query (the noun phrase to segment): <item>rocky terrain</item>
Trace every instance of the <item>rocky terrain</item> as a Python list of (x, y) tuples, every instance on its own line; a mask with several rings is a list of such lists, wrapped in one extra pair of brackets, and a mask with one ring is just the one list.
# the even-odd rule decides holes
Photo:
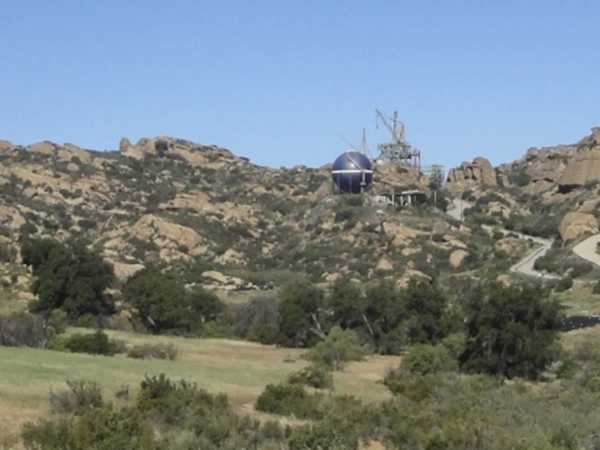
[[(14, 273), (23, 275), (19, 257), (19, 242), (24, 236), (49, 237), (61, 240), (83, 239), (100, 250), (104, 258), (113, 265), (118, 278), (122, 281), (149, 264), (186, 275), (186, 281), (224, 290), (269, 288), (302, 274), (317, 282), (330, 282), (341, 276), (364, 281), (384, 276), (403, 286), (412, 278), (446, 278), (459, 275), (500, 277), (536, 243), (519, 239), (519, 232), (550, 239), (558, 238), (559, 247), (573, 245), (586, 236), (598, 232), (598, 202), (600, 198), (600, 129), (594, 129), (591, 135), (572, 145), (530, 150), (519, 160), (494, 168), (483, 156), (447, 172), (446, 196), (467, 199), (473, 206), (466, 211), (464, 223), (443, 211), (443, 203), (412, 208), (398, 208), (371, 203), (371, 196), (331, 196), (330, 165), (315, 169), (302, 166), (276, 169), (256, 165), (226, 149), (163, 136), (153, 139), (144, 138), (134, 144), (123, 137), (116, 151), (100, 152), (81, 149), (75, 145), (41, 142), (24, 147), (0, 140), (0, 258), (4, 264), (4, 285), (25, 286), (23, 278), (16, 284), (9, 281)], [(393, 165), (375, 165), (374, 193), (413, 188), (428, 190), (428, 179), (411, 169)]]
[[(116, 151), (99, 152), (82, 149), (74, 145), (43, 142), (22, 147), (0, 140), (0, 241), (6, 273), (19, 266), (19, 242), (24, 236), (49, 237), (60, 240), (83, 239), (100, 250), (122, 281), (150, 263), (185, 274), (189, 282), (224, 289), (269, 287), (299, 275), (305, 275), (316, 281), (329, 282), (341, 276), (364, 280), (383, 274), (404, 285), (413, 277), (432, 278), (442, 271), (468, 270), (474, 255), (483, 253), (489, 237), (473, 235), (469, 229), (451, 220), (442, 210), (429, 205), (413, 210), (371, 204), (369, 196), (331, 196), (330, 165), (315, 169), (302, 166), (277, 169), (259, 166), (220, 147), (202, 145), (179, 139), (161, 137), (154, 139), (142, 139), (134, 145), (124, 138)], [(413, 170), (393, 165), (375, 167), (374, 193), (411, 188), (428, 189), (428, 179)]]

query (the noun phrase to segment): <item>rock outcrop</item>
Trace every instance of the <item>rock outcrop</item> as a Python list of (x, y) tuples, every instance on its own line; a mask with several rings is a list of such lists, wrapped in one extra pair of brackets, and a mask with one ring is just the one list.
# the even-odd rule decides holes
[(464, 162), (459, 167), (451, 169), (448, 173), (447, 182), (453, 187), (460, 189), (465, 189), (482, 186), (497, 186), (497, 178), (496, 173), (490, 162), (485, 158), (479, 157), (474, 159), (472, 163)]
[(581, 235), (588, 233), (598, 233), (598, 223), (595, 217), (591, 214), (576, 212), (569, 212), (563, 218), (559, 226), (559, 232), (563, 241), (567, 241), (578, 237)]
[(449, 257), (449, 264), (451, 268), (456, 269), (462, 266), (469, 254), (466, 250), (461, 249), (457, 249), (452, 252)]

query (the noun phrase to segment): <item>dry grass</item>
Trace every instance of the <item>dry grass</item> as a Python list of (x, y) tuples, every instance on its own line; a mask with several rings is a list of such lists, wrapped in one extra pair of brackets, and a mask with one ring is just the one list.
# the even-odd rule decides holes
[[(108, 332), (113, 337), (134, 344), (163, 342), (172, 344), (180, 351), (177, 361), (128, 359), (123, 356), (108, 357), (66, 353), (26, 348), (0, 348), (0, 436), (9, 434), (16, 435), (22, 423), (47, 414), (49, 389), (65, 389), (65, 380), (83, 378), (95, 381), (103, 387), (105, 399), (114, 400), (114, 394), (123, 385), (130, 385), (133, 396), (144, 376), (163, 373), (172, 378), (189, 380), (210, 391), (227, 393), (233, 408), (242, 413), (255, 414), (251, 406), (266, 384), (282, 382), (290, 372), (298, 370), (308, 363), (302, 358), (303, 350), (285, 349), (246, 342), (216, 339), (189, 339), (173, 337), (158, 337), (122, 332)], [(359, 363), (351, 364), (344, 373), (335, 373), (335, 386), (337, 392), (356, 396), (366, 402), (379, 401), (390, 397), (387, 390), (380, 382), (387, 368), (398, 363), (398, 358), (376, 356)], [(85, 330), (68, 330), (80, 332)]]

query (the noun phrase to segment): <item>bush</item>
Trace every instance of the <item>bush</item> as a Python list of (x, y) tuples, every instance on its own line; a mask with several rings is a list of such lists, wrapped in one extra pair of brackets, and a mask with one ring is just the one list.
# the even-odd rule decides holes
[(55, 336), (48, 344), (47, 348), (51, 350), (66, 351), (77, 353), (85, 353), (97, 355), (110, 356), (114, 355), (119, 349), (120, 345), (116, 342), (112, 340), (103, 331), (99, 331), (89, 334), (74, 334), (70, 336)]
[(440, 344), (435, 346), (427, 344), (418, 344), (410, 347), (407, 355), (403, 357), (401, 368), (411, 374), (416, 375), (426, 375), (452, 371), (458, 368), (457, 360), (451, 356), (447, 348)]
[(368, 349), (360, 344), (358, 337), (353, 330), (343, 330), (339, 327), (335, 326), (331, 330), (325, 341), (319, 343), (313, 348), (309, 350), (307, 358), (316, 363), (327, 367), (333, 370), (343, 370), (347, 364), (352, 361), (360, 361), (369, 353)]
[(600, 281), (598, 281), (594, 286), (593, 290), (593, 294), (600, 294)]
[(162, 359), (175, 360), (178, 355), (178, 349), (171, 344), (157, 343), (159, 344), (146, 344), (134, 346), (127, 351), (127, 356), (131, 358), (142, 359)]
[(39, 316), (27, 313), (16, 313), (9, 316), (0, 316), (0, 346), (21, 347), (23, 346), (39, 348), (44, 347), (50, 334), (50, 330)]
[(297, 372), (291, 374), (288, 378), (288, 383), (293, 384), (298, 384), (308, 386), (317, 389), (333, 389), (333, 376), (326, 368), (316, 365), (310, 365)]
[(250, 300), (250, 302), (239, 309), (235, 315), (233, 326), (233, 331), (234, 335), (241, 338), (266, 344), (272, 344), (276, 342), (278, 333), (277, 310), (278, 312), (278, 299), (273, 297), (261, 297)]
[(541, 374), (556, 357), (558, 345), (558, 332), (561, 322), (560, 307), (556, 301), (549, 300), (549, 292), (538, 285), (517, 285), (505, 286), (498, 283), (483, 285), (472, 296), (467, 306), (467, 338), (464, 351), (460, 357), (461, 366), (464, 370), (508, 377), (523, 377), (537, 379)]
[(103, 406), (102, 391), (98, 384), (92, 381), (82, 380), (66, 380), (69, 390), (57, 391), (59, 392), (50, 391), (49, 399), (52, 410), (57, 413), (81, 414), (90, 408), (99, 407)]
[(322, 418), (322, 414), (317, 408), (322, 397), (321, 394), (309, 394), (301, 385), (295, 384), (268, 384), (255, 403), (255, 409), (259, 411), (275, 414), (286, 415), (292, 415), (300, 419), (313, 419), (317, 420)]
[(323, 450), (358, 450), (359, 446), (359, 442), (355, 432), (343, 432), (334, 428), (327, 424), (319, 424), (312, 426), (295, 428), (289, 439), (289, 450), (310, 450), (314, 449)]

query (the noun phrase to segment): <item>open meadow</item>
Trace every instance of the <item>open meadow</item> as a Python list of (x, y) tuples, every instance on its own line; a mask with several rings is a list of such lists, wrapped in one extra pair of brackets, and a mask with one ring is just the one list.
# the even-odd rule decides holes
[[(130, 397), (134, 397), (143, 376), (164, 373), (172, 379), (185, 379), (193, 382), (213, 393), (226, 393), (234, 409), (241, 413), (261, 417), (262, 413), (255, 412), (252, 405), (267, 384), (281, 382), (290, 373), (308, 365), (302, 357), (304, 350), (279, 348), (246, 342), (220, 339), (191, 339), (172, 337), (159, 337), (122, 332), (107, 332), (111, 337), (132, 344), (163, 342), (173, 344), (180, 351), (177, 360), (141, 360), (128, 358), (122, 355), (109, 357), (25, 348), (0, 347), (0, 434), (6, 442), (11, 442), (23, 424), (49, 413), (49, 392), (66, 388), (65, 379), (82, 379), (93, 380), (102, 386), (105, 398), (118, 404), (124, 402), (115, 397), (115, 393), (123, 386), (130, 386)], [(354, 395), (365, 402), (378, 401), (391, 397), (388, 391), (380, 382), (388, 367), (398, 365), (399, 357), (372, 356), (363, 362), (351, 364), (345, 372), (335, 373), (335, 393)], [(86, 332), (82, 328), (68, 331)]]

